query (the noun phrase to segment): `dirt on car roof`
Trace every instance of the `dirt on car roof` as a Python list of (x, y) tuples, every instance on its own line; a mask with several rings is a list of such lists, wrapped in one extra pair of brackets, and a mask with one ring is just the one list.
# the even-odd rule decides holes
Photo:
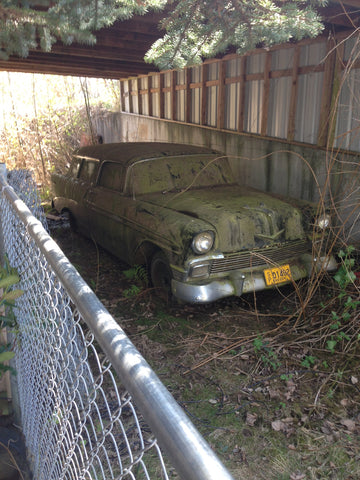
[(178, 155), (210, 153), (218, 153), (213, 150), (203, 147), (181, 144), (158, 142), (126, 142), (124, 143), (113, 143), (98, 145), (85, 146), (80, 148), (75, 154), (78, 156), (83, 156), (102, 160), (119, 161), (125, 163), (135, 158), (138, 159), (167, 156), (171, 155), (174, 156)]

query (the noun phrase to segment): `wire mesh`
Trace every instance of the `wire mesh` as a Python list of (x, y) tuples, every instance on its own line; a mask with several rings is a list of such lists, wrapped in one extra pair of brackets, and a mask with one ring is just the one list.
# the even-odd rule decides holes
[(36, 183), (31, 172), (25, 169), (18, 169), (16, 170), (12, 170), (8, 172), (7, 177), (8, 182), (14, 189), (20, 199), (24, 202), (31, 212), (42, 224), (46, 231), (48, 231), (48, 226), (43, 207), (41, 205), (41, 200)]
[[(17, 376), (23, 432), (26, 440), (29, 462), (33, 475), (37, 480), (84, 479), (165, 479), (178, 477), (173, 469), (167, 470), (162, 453), (154, 436), (136, 407), (130, 395), (122, 385), (108, 360), (97, 344), (93, 334), (86, 325), (77, 308), (8, 201), (2, 195), (1, 202), (1, 216), (5, 250), (11, 263), (19, 272), (21, 281), (19, 286), (24, 292), (16, 304), (17, 331), (15, 353)], [(33, 190), (32, 178), (22, 172), (10, 176), (9, 180), (19, 192), (25, 201), (29, 201), (31, 210), (44, 218)]]

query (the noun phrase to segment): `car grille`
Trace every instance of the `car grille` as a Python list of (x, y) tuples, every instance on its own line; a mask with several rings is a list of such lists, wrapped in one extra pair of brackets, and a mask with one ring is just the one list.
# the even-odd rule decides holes
[(311, 252), (311, 244), (305, 240), (301, 240), (287, 243), (277, 244), (270, 247), (248, 251), (226, 254), (224, 258), (213, 259), (210, 273), (215, 274), (233, 270), (251, 268), (268, 265), (279, 264), (292, 258), (297, 257), (305, 253)]

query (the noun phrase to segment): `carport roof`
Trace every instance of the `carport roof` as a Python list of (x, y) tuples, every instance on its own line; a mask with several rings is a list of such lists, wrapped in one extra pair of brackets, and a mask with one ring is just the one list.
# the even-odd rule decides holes
[(144, 58), (145, 54), (150, 47), (160, 36), (158, 26), (161, 16), (155, 13), (142, 16), (136, 16), (129, 20), (116, 22), (110, 27), (94, 32), (97, 40), (95, 45), (81, 45), (76, 43), (65, 45), (59, 42), (53, 45), (51, 52), (47, 53), (39, 49), (30, 51), (29, 57), (24, 58), (12, 56), (7, 61), (0, 61), (0, 70), (66, 75), (95, 77), (102, 78), (121, 78), (146, 74), (152, 71), (157, 71), (155, 66), (145, 63)]
[[(102, 29), (95, 33), (98, 42), (94, 46), (74, 44), (68, 46), (57, 42), (49, 54), (38, 49), (30, 52), (28, 58), (21, 58), (12, 56), (6, 61), (0, 61), (0, 70), (66, 75), (106, 78), (125, 78), (149, 73), (158, 69), (152, 65), (145, 63), (144, 56), (148, 49), (160, 36), (158, 25), (164, 13), (151, 13), (144, 16), (137, 16), (129, 20), (121, 22), (119, 21), (110, 27)], [(360, 9), (359, 0), (332, 0), (328, 6), (320, 10), (328, 27), (336, 30), (343, 29), (353, 29), (360, 26)]]

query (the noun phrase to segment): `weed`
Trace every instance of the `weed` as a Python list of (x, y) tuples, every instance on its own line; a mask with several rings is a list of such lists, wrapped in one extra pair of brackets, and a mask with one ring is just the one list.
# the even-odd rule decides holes
[(274, 371), (278, 369), (281, 365), (277, 355), (269, 345), (269, 342), (264, 340), (260, 335), (253, 340), (253, 344), (255, 353), (259, 356), (264, 365), (273, 369)]
[(131, 298), (138, 295), (143, 289), (147, 287), (149, 282), (148, 278), (148, 274), (146, 268), (142, 265), (136, 265), (128, 270), (122, 271), (127, 280), (133, 282), (128, 289), (123, 290), (123, 296), (126, 298)]
[(134, 284), (133, 284), (127, 289), (123, 290), (123, 296), (126, 298), (131, 298), (138, 295), (141, 291), (141, 288), (138, 286)]
[(345, 346), (351, 342), (351, 338), (345, 329), (347, 328), (351, 321), (360, 304), (358, 291), (355, 287), (356, 276), (353, 270), (355, 265), (355, 259), (351, 256), (355, 250), (353, 246), (349, 246), (344, 250), (340, 250), (338, 256), (341, 260), (341, 264), (337, 272), (333, 277), (339, 288), (339, 292), (337, 296), (338, 306), (337, 310), (331, 310), (331, 319), (330, 330), (334, 332), (326, 342), (326, 348), (331, 353), (335, 353), (340, 346)]
[(145, 266), (141, 265), (136, 265), (131, 268), (127, 270), (124, 270), (123, 273), (128, 280), (140, 283), (147, 285), (148, 283), (148, 274)]
[(335, 348), (337, 344), (337, 341), (333, 339), (326, 341), (326, 347), (330, 352), (331, 353), (335, 353)]
[(301, 362), (301, 365), (306, 368), (310, 368), (309, 369), (313, 367), (316, 361), (316, 357), (315, 357), (311, 355), (307, 355)]
[[(0, 268), (0, 305), (3, 315), (0, 316), (0, 328), (9, 327), (15, 327), (15, 318), (13, 313), (14, 301), (23, 294), (22, 290), (12, 288), (20, 281), (19, 276), (16, 270), (10, 266), (7, 257), (5, 257), (4, 266)], [(5, 371), (15, 371), (6, 363), (13, 358), (14, 354), (11, 350), (11, 346), (9, 343), (4, 345), (0, 345), (0, 378)]]
[(356, 276), (353, 270), (355, 263), (355, 259), (351, 256), (356, 248), (350, 245), (344, 250), (339, 250), (338, 256), (341, 261), (341, 265), (338, 270), (334, 277), (334, 279), (340, 287), (341, 291), (339, 298), (345, 295), (347, 286), (354, 283)]

